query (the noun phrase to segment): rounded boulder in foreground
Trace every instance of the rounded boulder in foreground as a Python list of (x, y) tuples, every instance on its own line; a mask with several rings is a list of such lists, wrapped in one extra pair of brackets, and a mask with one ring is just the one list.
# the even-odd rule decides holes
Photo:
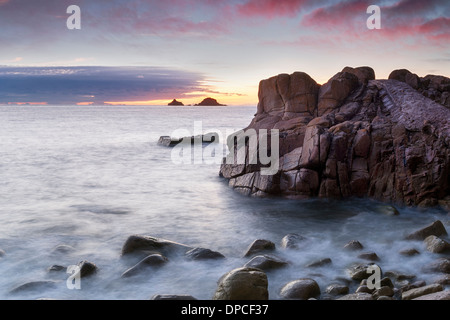
[(268, 280), (266, 275), (262, 270), (254, 268), (244, 268), (246, 267), (232, 270), (224, 276), (221, 279), (212, 300), (268, 300), (269, 296), (268, 289)]
[(287, 283), (281, 290), (280, 294), (283, 298), (287, 299), (298, 300), (307, 300), (311, 298), (315, 298), (319, 296), (321, 292), (317, 282), (312, 279), (304, 278)]

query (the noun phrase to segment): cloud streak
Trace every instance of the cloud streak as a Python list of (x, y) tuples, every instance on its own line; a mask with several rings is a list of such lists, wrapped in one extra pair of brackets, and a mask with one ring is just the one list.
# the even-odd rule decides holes
[(130, 101), (146, 101), (166, 99), (170, 99), (176, 96), (182, 96), (189, 92), (202, 90), (200, 83), (203, 79), (200, 74), (170, 69), (146, 67), (34, 67), (0, 67), (0, 103), (4, 104), (34, 102), (45, 102), (49, 104), (76, 104), (81, 102), (99, 104), (109, 101), (113, 102)]

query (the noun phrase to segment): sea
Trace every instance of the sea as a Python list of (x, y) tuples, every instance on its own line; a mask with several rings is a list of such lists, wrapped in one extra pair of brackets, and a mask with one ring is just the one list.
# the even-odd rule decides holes
[[(354, 252), (342, 250), (347, 241), (358, 240), (364, 245), (363, 252), (374, 252), (380, 257), (379, 265), (383, 272), (392, 271), (416, 275), (416, 280), (432, 281), (438, 275), (421, 273), (421, 267), (444, 255), (427, 252), (422, 242), (403, 240), (405, 235), (440, 219), (448, 226), (448, 214), (438, 208), (424, 209), (397, 207), (401, 215), (391, 216), (379, 213), (384, 204), (368, 199), (328, 200), (324, 199), (294, 200), (275, 198), (266, 199), (247, 197), (233, 191), (219, 175), (220, 161), (195, 161), (181, 163), (175, 160), (173, 149), (157, 145), (160, 136), (174, 136), (178, 133), (220, 132), (224, 156), (226, 152), (225, 138), (228, 134), (247, 126), (256, 112), (255, 106), (208, 107), (129, 106), (0, 106), (0, 248), (5, 253), (0, 259), (0, 300), (54, 299), (59, 300), (147, 300), (158, 294), (190, 295), (200, 300), (212, 299), (220, 278), (229, 271), (241, 267), (250, 260), (243, 255), (255, 239), (266, 239), (276, 244), (276, 250), (272, 254), (290, 263), (284, 268), (267, 272), (269, 283), (269, 300), (281, 299), (280, 290), (286, 283), (301, 278), (314, 278), (323, 292), (328, 285), (348, 276), (345, 268), (354, 263), (363, 263)], [(122, 246), (130, 235), (146, 235), (219, 252), (227, 258), (214, 261), (191, 261), (182, 257), (168, 257), (168, 263), (161, 268), (148, 270), (134, 277), (122, 278), (122, 274), (136, 262), (121, 256)], [(81, 261), (90, 261), (98, 267), (97, 273), (89, 278), (82, 278), (80, 288), (70, 287), (67, 267), (76, 265)], [(281, 239), (292, 232), (307, 238), (305, 244), (296, 251), (281, 248)], [(330, 257), (332, 264), (312, 269), (305, 266), (310, 262)], [(414, 247), (421, 253), (412, 257), (403, 257), (398, 251)], [(217, 150), (215, 156), (220, 159), (222, 155)], [(356, 290), (356, 282), (350, 290)]]

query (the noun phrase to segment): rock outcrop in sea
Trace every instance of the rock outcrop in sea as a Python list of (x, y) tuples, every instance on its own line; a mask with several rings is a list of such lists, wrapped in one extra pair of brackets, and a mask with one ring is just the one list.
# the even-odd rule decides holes
[[(219, 175), (229, 180), (229, 184), (237, 191), (247, 195), (257, 196), (280, 195), (291, 198), (305, 198), (318, 197), (329, 198), (368, 197), (379, 200), (412, 206), (432, 206), (440, 204), (445, 208), (450, 201), (450, 78), (430, 75), (422, 78), (406, 70), (395, 70), (387, 80), (376, 80), (374, 70), (369, 67), (350, 68), (346, 67), (321, 86), (306, 73), (282, 74), (260, 82), (257, 113), (248, 127), (243, 131), (266, 129), (278, 129), (280, 134), (279, 147), (280, 154), (279, 169), (275, 175), (267, 176), (261, 174), (262, 164), (249, 164), (248, 145), (246, 163), (223, 163)], [(236, 154), (236, 148), (229, 139), (229, 149)]]
[(173, 101), (168, 104), (168, 106), (184, 106), (184, 104), (182, 102), (178, 101), (175, 99)]
[(201, 103), (197, 104), (194, 105), (197, 106), (225, 106), (227, 105), (221, 104), (215, 99), (211, 98), (205, 98)]

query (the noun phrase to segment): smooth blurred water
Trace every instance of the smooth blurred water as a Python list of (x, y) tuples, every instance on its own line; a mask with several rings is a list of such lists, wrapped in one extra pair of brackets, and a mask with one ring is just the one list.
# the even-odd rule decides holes
[[(268, 273), (271, 299), (279, 299), (279, 289), (288, 281), (307, 276), (315, 277), (323, 289), (337, 277), (345, 276), (344, 268), (357, 260), (355, 253), (344, 252), (341, 247), (354, 238), (363, 243), (366, 251), (375, 251), (381, 259), (382, 271), (395, 270), (416, 274), (424, 264), (440, 256), (426, 252), (421, 242), (408, 242), (401, 240), (404, 235), (437, 219), (448, 219), (442, 212), (435, 210), (400, 209), (402, 215), (395, 217), (382, 215), (375, 209), (381, 204), (365, 199), (344, 201), (264, 199), (247, 198), (233, 192), (218, 175), (219, 164), (176, 165), (171, 160), (171, 149), (157, 146), (158, 138), (179, 129), (194, 130), (194, 121), (202, 121), (204, 132), (216, 129), (228, 132), (246, 127), (256, 111), (254, 107), (213, 107), (209, 108), (181, 107), (60, 107), (0, 106), (0, 248), (7, 253), (0, 261), (0, 299), (28, 299), (45, 298), (68, 299), (148, 299), (155, 294), (189, 294), (199, 299), (211, 299), (219, 278), (225, 273), (246, 263), (248, 259), (241, 258), (254, 239), (267, 239), (275, 242), (278, 248), (274, 254), (292, 262), (288, 268)], [(228, 259), (216, 262), (194, 262), (175, 257), (162, 269), (130, 279), (120, 279), (121, 274), (133, 264), (120, 256), (121, 248), (128, 236), (133, 234), (149, 235), (183, 243), (193, 247), (204, 247), (223, 253)], [(94, 277), (82, 281), (82, 290), (68, 290), (65, 281), (69, 275), (63, 272), (55, 275), (46, 270), (56, 264), (65, 266), (77, 264), (81, 260), (93, 261), (100, 270)], [(11, 294), (10, 290), (28, 281), (61, 280), (56, 289)], [(287, 233), (298, 233), (308, 238), (307, 246), (297, 251), (280, 249), (280, 241)], [(332, 266), (316, 270), (303, 267), (309, 262), (326, 256), (333, 260)], [(414, 246), (422, 252), (419, 256), (404, 259), (397, 251)], [(58, 245), (68, 245), (75, 248), (74, 252), (59, 255), (51, 251)], [(432, 276), (422, 275), (427, 281)]]

